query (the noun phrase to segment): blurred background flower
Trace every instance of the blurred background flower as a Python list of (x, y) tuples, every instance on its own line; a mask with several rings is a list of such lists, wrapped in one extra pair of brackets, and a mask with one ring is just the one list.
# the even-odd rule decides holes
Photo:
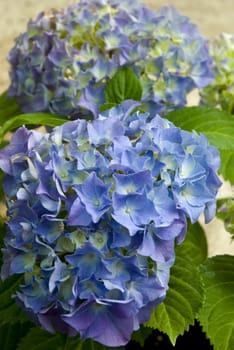
[(212, 41), (210, 41), (209, 49), (212, 57), (213, 63), (213, 70), (215, 79), (207, 86), (200, 90), (201, 104), (220, 108), (234, 115), (234, 47), (234, 35), (232, 34), (223, 33), (219, 37)]
[(149, 110), (163, 112), (182, 107), (186, 104), (187, 94), (195, 88), (201, 88), (209, 83), (214, 78), (211, 69), (211, 62), (207, 47), (207, 40), (202, 37), (196, 25), (192, 23), (190, 19), (178, 13), (174, 7), (165, 7), (155, 12), (142, 4), (125, 0), (120, 2), (115, 0), (97, 0), (90, 2), (83, 0), (78, 4), (74, 4), (63, 10), (52, 10), (47, 13), (42, 13), (34, 20), (29, 22), (26, 32), (17, 38), (15, 45), (9, 54), (11, 84), (8, 95), (16, 97), (24, 112), (37, 111), (46, 111), (75, 118), (82, 115), (90, 117), (97, 117), (99, 108), (104, 102), (104, 89), (107, 82), (121, 66), (130, 66), (141, 79), (143, 90), (143, 101)]

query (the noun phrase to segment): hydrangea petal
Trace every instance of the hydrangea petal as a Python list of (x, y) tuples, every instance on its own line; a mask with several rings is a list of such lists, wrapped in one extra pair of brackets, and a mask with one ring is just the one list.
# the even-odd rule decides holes
[(80, 332), (81, 338), (90, 338), (95, 340), (106, 346), (118, 346), (125, 345), (129, 339), (134, 327), (134, 303), (131, 301), (127, 301), (123, 303), (97, 303), (91, 300), (82, 305), (71, 315), (64, 316), (63, 320)]

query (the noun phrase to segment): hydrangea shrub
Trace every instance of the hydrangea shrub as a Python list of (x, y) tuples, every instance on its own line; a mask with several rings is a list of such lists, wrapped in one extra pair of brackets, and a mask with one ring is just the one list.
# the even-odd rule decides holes
[(234, 35), (232, 34), (223, 33), (219, 37), (212, 41), (210, 41), (209, 48), (210, 53), (212, 57), (213, 64), (214, 80), (207, 86), (200, 90), (201, 104), (220, 108), (225, 111), (227, 111), (232, 114), (234, 114), (234, 47)]
[(185, 106), (187, 94), (196, 87), (201, 88), (210, 83), (213, 78), (213, 74), (211, 70), (211, 60), (207, 46), (207, 40), (202, 37), (196, 25), (192, 23), (190, 19), (178, 13), (174, 7), (165, 7), (156, 12), (142, 4), (135, 1), (125, 0), (95, 0), (91, 1), (81, 0), (80, 3), (72, 5), (65, 10), (53, 10), (49, 13), (42, 13), (34, 20), (29, 22), (26, 32), (18, 37), (15, 44), (8, 57), (11, 69), (10, 74), (11, 82), (8, 95), (16, 97), (24, 113), (31, 112), (44, 111), (75, 118), (80, 115), (91, 117), (98, 115), (99, 108), (104, 102), (104, 91), (106, 84), (119, 68), (124, 66), (131, 67), (140, 79), (143, 89), (143, 95), (142, 99), (147, 109), (162, 112)]
[(17, 301), (35, 322), (50, 332), (58, 331), (73, 335), (79, 333), (82, 339), (90, 338), (108, 346), (122, 346), (130, 340), (132, 332), (148, 319), (153, 308), (164, 300), (167, 291), (170, 269), (175, 260), (174, 245), (182, 242), (185, 236), (187, 219), (194, 223), (203, 212), (207, 222), (215, 215), (215, 199), (220, 183), (217, 173), (219, 166), (218, 150), (209, 144), (205, 136), (184, 131), (156, 114), (137, 112), (135, 102), (127, 101), (121, 105), (99, 115), (95, 121), (78, 120), (68, 122), (46, 133), (20, 127), (14, 134), (9, 145), (0, 151), (0, 166), (6, 175), (3, 184), (8, 207), (8, 230), (5, 240), (4, 257), (1, 273), (3, 278), (16, 274), (23, 274), (25, 280), (16, 294)]

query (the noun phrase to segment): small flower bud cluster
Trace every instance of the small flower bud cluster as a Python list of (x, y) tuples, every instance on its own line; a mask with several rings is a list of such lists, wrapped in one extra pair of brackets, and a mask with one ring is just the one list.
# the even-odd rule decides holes
[(210, 42), (210, 52), (213, 62), (214, 80), (207, 86), (200, 90), (201, 104), (213, 107), (217, 107), (234, 115), (234, 47), (234, 35), (223, 33), (220, 37)]

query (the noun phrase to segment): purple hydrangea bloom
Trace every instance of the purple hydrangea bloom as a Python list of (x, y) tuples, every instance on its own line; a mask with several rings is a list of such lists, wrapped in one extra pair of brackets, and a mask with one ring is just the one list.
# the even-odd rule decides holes
[(93, 123), (82, 119), (68, 122), (45, 134), (22, 127), (15, 132), (10, 144), (0, 151), (0, 167), (5, 172), (4, 187), (8, 208), (8, 230), (3, 251), (4, 261), (1, 273), (3, 279), (14, 274), (24, 274), (24, 283), (18, 291), (16, 297), (19, 303), (36, 322), (48, 331), (62, 331), (72, 335), (79, 333), (82, 338), (91, 338), (108, 346), (118, 346), (126, 344), (130, 339), (132, 332), (148, 319), (153, 308), (164, 300), (168, 287), (169, 274), (175, 258), (174, 245), (183, 241), (186, 231), (187, 220), (197, 221), (200, 214), (204, 213), (207, 221), (212, 218), (215, 199), (220, 183), (217, 174), (220, 159), (217, 150), (209, 144), (204, 136), (181, 130), (168, 121), (156, 115), (134, 111), (135, 104), (128, 101), (100, 115)]
[(24, 112), (45, 111), (71, 117), (98, 116), (99, 106), (104, 103), (104, 92), (106, 84), (119, 68), (125, 66), (131, 67), (141, 79), (143, 90), (142, 99), (148, 109), (161, 112), (184, 106), (186, 102), (186, 95), (196, 87), (201, 88), (212, 81), (211, 62), (207, 47), (207, 42), (200, 34), (196, 25), (191, 23), (190, 19), (180, 14), (172, 7), (165, 7), (156, 12), (135, 1), (125, 0), (101, 0), (89, 1), (83, 0), (61, 11), (53, 10), (49, 13), (41, 13), (35, 20), (28, 23), (27, 31), (18, 37), (15, 44), (8, 56), (11, 69), (10, 73), (11, 81), (9, 92), (10, 96), (15, 96)]

